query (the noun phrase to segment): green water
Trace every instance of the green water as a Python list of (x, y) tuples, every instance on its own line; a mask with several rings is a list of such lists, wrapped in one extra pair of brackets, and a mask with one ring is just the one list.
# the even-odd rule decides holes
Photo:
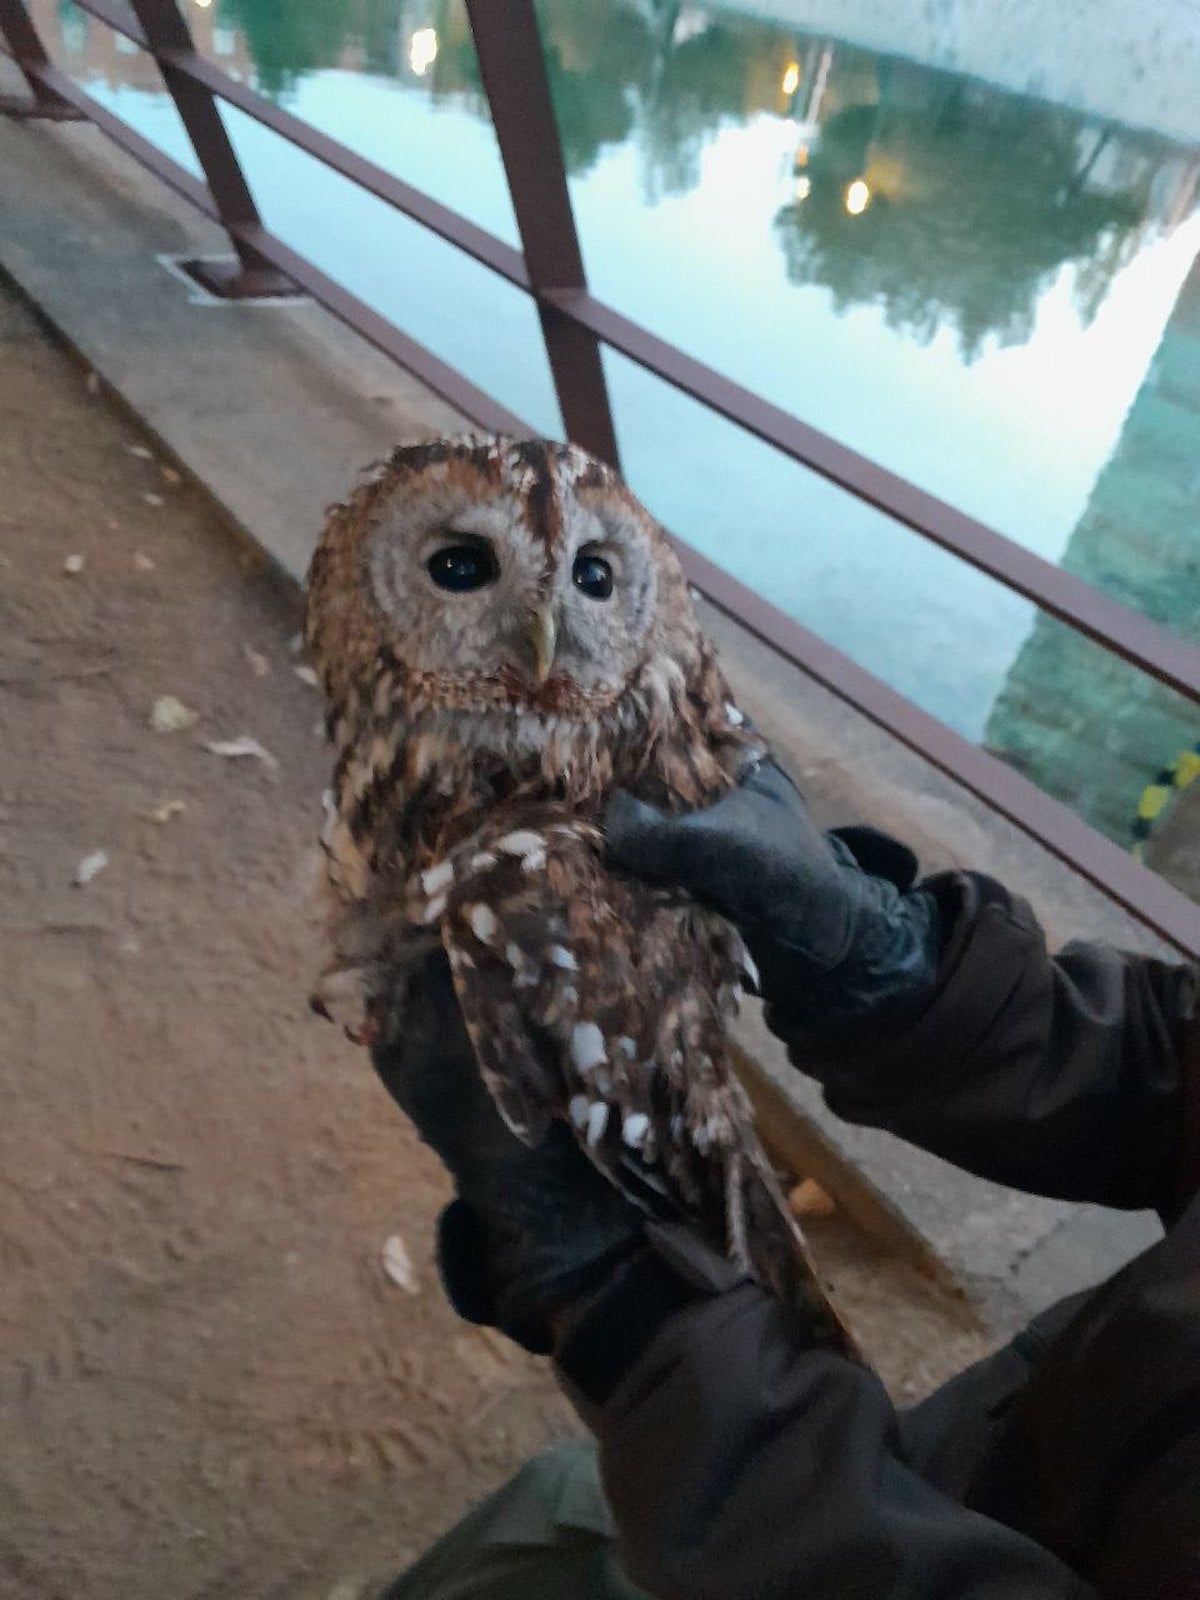
[[(538, 12), (590, 285), (623, 311), (798, 415), (1185, 635), (1200, 637), (1200, 267), (1200, 150), (956, 75), (722, 8), (621, 0), (543, 0)], [(1200, 713), (1036, 615), (1032, 607), (613, 356), (605, 356), (625, 470), (634, 488), (679, 534), (968, 737), (991, 744), (1122, 842), (1144, 782), (1196, 736)], [(372, 159), (515, 243), (515, 228), (461, 0), (192, 0), (186, 8), (199, 44), (220, 62)], [(225, 115), (269, 226), (541, 430), (561, 431), (534, 313), (517, 293), (235, 112)], [(194, 168), (178, 121), (144, 56), (116, 51), (106, 30), (57, 0), (32, 6), (55, 55), (116, 110)]]

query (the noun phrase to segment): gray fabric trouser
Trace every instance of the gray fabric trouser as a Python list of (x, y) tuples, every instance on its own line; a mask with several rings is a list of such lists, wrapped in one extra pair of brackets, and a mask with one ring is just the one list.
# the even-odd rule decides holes
[(540, 1452), (494, 1494), (442, 1537), (419, 1561), (385, 1589), (379, 1600), (546, 1600), (647, 1600), (623, 1575), (614, 1554), (612, 1522), (600, 1487), (595, 1450), (589, 1443), (571, 1439)]

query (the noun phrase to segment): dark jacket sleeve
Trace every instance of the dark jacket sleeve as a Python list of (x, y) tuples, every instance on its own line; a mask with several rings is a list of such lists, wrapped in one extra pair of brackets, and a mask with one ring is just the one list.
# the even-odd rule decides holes
[(768, 1021), (787, 1041), (795, 1064), (821, 1081), (830, 1108), (846, 1119), (887, 1129), (983, 1177), (1050, 1196), (1174, 1214), (1197, 1186), (1200, 1163), (1200, 1066), (1194, 1061), (1200, 1020), (1195, 1014), (1198, 970), (1092, 944), (1072, 943), (1052, 958), (1031, 908), (989, 878), (954, 873), (927, 882), (943, 920), (944, 955), (932, 997), (915, 1016), (889, 1017), (849, 1038), (822, 1039), (789, 1026), (786, 1004), (768, 1008)]
[[(559, 1370), (574, 1404), (597, 1438), (605, 1487), (618, 1529), (622, 1560), (632, 1578), (661, 1600), (955, 1600), (1088, 1600), (1095, 1592), (1044, 1547), (940, 1494), (905, 1463), (896, 1415), (876, 1375), (830, 1353), (807, 1350), (781, 1309), (751, 1282), (724, 1287), (717, 1280), (729, 1264), (716, 1262), (709, 1294), (696, 1287), (689, 1301), (658, 1258), (649, 1254), (629, 1265), (576, 1325), (558, 1356)], [(640, 1354), (629, 1348), (639, 1326), (649, 1331)]]

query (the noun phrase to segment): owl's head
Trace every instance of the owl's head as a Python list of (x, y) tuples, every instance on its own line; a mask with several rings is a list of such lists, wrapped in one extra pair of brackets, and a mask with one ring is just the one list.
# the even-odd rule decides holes
[(379, 744), (403, 717), (412, 778), (417, 731), (435, 721), (442, 751), (453, 742), (518, 765), (536, 759), (545, 778), (599, 761), (591, 791), (602, 787), (601, 771), (628, 783), (629, 760), (658, 745), (683, 718), (695, 752), (712, 741), (696, 722), (705, 693), (718, 695), (712, 715), (735, 744), (737, 714), (727, 705), (711, 653), (698, 628), (686, 582), (667, 535), (608, 467), (574, 446), (471, 436), (400, 448), (331, 515), (309, 573), (307, 638), (322, 677), (338, 744), (372, 748), (372, 771), (386, 758)]
[(401, 448), (348, 505), (333, 512), (309, 577), (309, 641), (331, 687), (390, 658), (420, 683), (431, 701), (466, 710), (493, 708), (559, 717), (586, 716), (613, 704), (648, 664), (672, 662), (685, 673), (695, 654), (698, 633), (684, 579), (664, 532), (609, 468), (576, 447), (490, 438), (444, 441)]

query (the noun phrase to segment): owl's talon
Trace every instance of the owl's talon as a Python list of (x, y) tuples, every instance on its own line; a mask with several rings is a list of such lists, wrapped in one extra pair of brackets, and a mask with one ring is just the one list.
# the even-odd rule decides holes
[(381, 1034), (381, 1023), (375, 1015), (367, 1015), (361, 1024), (343, 1024), (343, 1030), (348, 1040), (353, 1044), (370, 1049), (378, 1042)]

